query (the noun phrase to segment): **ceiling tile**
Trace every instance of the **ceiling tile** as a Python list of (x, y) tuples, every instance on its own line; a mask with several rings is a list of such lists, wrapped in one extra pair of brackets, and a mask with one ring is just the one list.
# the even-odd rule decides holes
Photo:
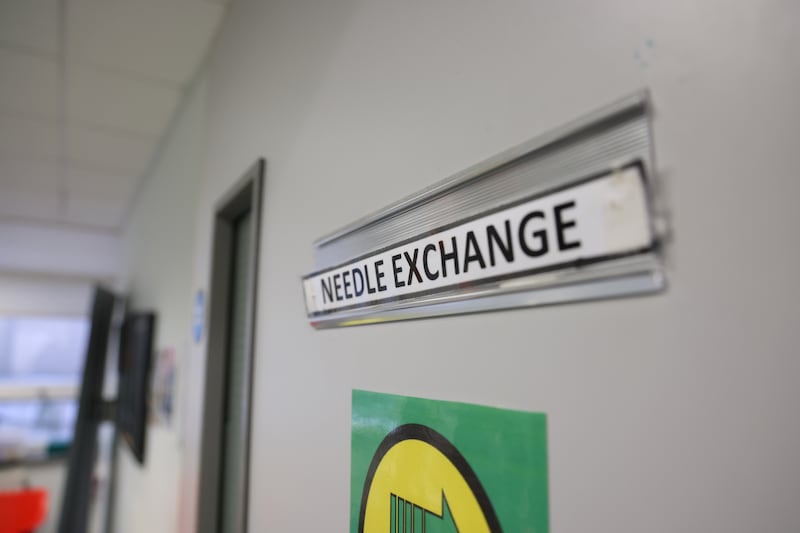
[(118, 198), (94, 198), (79, 194), (70, 194), (68, 198), (65, 218), (68, 223), (76, 223), (102, 227), (109, 229), (117, 229), (121, 224), (122, 218), (126, 209), (127, 203), (124, 199)]
[(0, 158), (0, 185), (10, 185), (18, 187), (25, 187), (31, 189), (57, 189), (58, 185), (61, 181), (61, 167), (56, 163), (52, 163), (26, 159)]
[(141, 175), (147, 167), (154, 153), (158, 138), (137, 135), (123, 134), (100, 128), (68, 125), (66, 131), (66, 159), (74, 166), (84, 168), (101, 169), (112, 172), (116, 171), (125, 174)]
[(176, 107), (181, 96), (179, 86), (172, 87), (162, 83), (156, 83), (126, 76), (122, 76), (93, 68), (69, 64), (67, 71), (67, 118), (87, 123), (113, 127), (144, 134), (159, 135), (163, 132)]
[(0, 109), (16, 113), (26, 113), (41, 116), (57, 118), (59, 114), (59, 90), (60, 86), (58, 74), (57, 60), (0, 48), (0, 101)]
[(58, 0), (1, 0), (0, 5), (0, 42), (28, 49), (55, 56), (58, 52), (58, 19), (59, 15)]
[(36, 218), (47, 221), (52, 221), (56, 219), (59, 208), (58, 192), (56, 188), (38, 188), (16, 185), (8, 185), (2, 184), (0, 188), (0, 215), (32, 218)]
[(71, 194), (85, 197), (119, 199), (127, 200), (131, 198), (138, 183), (138, 176), (132, 174), (126, 175), (107, 173), (96, 171), (74, 168), (66, 168), (66, 185)]
[(23, 157), (52, 160), (59, 158), (61, 154), (60, 145), (60, 123), (52, 121), (0, 115), (0, 155), (7, 157)]
[(139, 74), (148, 77), (180, 83), (187, 82), (198, 67), (213, 37), (224, 12), (224, 5), (187, 0), (139, 0), (135, 2), (110, 2), (106, 0), (75, 0), (67, 4), (67, 51), (69, 61), (94, 64)]

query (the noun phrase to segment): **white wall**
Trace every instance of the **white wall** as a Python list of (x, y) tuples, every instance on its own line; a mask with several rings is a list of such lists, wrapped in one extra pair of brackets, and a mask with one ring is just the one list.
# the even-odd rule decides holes
[(89, 315), (92, 293), (92, 282), (83, 279), (58, 276), (43, 276), (2, 273), (0, 270), (0, 315)]
[(86, 315), (90, 309), (93, 284), (97, 282), (108, 284), (114, 280), (119, 267), (119, 237), (113, 233), (4, 221), (0, 225), (0, 314)]
[[(346, 530), (349, 519), (350, 389), (358, 388), (540, 411), (548, 413), (552, 531), (747, 532), (800, 530), (800, 423), (800, 377), (796, 227), (800, 226), (797, 140), (800, 136), (800, 52), (794, 32), (800, 5), (784, 1), (637, 2), (632, 0), (536, 2), (340, 0), (336, 1), (234, 1), (208, 67), (207, 182), (196, 220), (188, 207), (165, 201), (139, 204), (139, 219), (197, 221), (195, 249), (164, 249), (131, 285), (149, 300), (170, 299), (164, 310), (189, 300), (188, 273), (202, 286), (207, 281), (212, 204), (259, 155), (268, 159), (262, 240), (254, 392), (250, 531)], [(667, 255), (671, 288), (660, 296), (318, 332), (305, 321), (300, 276), (312, 269), (312, 240), (344, 224), (494, 154), (642, 87), (653, 91), (656, 158), (675, 234)], [(142, 501), (118, 518), (123, 531), (161, 531), (174, 521), (173, 511), (156, 507), (161, 471), (138, 481), (129, 466), (122, 481)], [(192, 531), (199, 441), (188, 437), (184, 456), (179, 531)], [(202, 372), (194, 369), (188, 401), (197, 432)], [(147, 222), (147, 238), (182, 248), (184, 241)], [(401, 355), (407, 364), (391, 365)]]
[(0, 222), (0, 233), (0, 272), (13, 272), (29, 274), (68, 276), (105, 281), (112, 280), (118, 269), (119, 239), (114, 233), (90, 230), (70, 229), (53, 226), (11, 222)]
[[(191, 367), (190, 338), (190, 323), (192, 314), (193, 256), (195, 233), (195, 213), (203, 181), (205, 112), (205, 83), (202, 77), (194, 83), (183, 104), (145, 181), (122, 237), (122, 253), (120, 283), (129, 296), (131, 310), (154, 310), (157, 316), (155, 347), (157, 352), (166, 348), (174, 348), (177, 358), (178, 376), (176, 395), (181, 396), (180, 387), (190, 386), (183, 377)], [(114, 523), (114, 533), (155, 533), (176, 531), (181, 498), (180, 479), (182, 438), (180, 421), (182, 405), (178, 400), (171, 426), (152, 425), (148, 427), (144, 466), (139, 466), (125, 445), (120, 445)]]

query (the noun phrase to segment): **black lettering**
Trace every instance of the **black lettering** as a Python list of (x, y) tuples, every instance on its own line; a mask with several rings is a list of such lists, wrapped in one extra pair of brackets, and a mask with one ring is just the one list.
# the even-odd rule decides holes
[(404, 255), (409, 266), (409, 273), (408, 278), (406, 283), (410, 286), (415, 275), (419, 283), (422, 283), (422, 278), (417, 266), (416, 267), (416, 263), (418, 256), (418, 248), (413, 249), (413, 256), (409, 256), (408, 252), (404, 252)]
[[(486, 265), (478, 245), (475, 235), (473, 231), (468, 231), (466, 238), (465, 254), (463, 272), (467, 274), (470, 262), (478, 261), (483, 270), (486, 266)], [(470, 251), (474, 248), (474, 252)]]
[(349, 299), (354, 296), (349, 291), (351, 284), (349, 277), (351, 273), (350, 271), (346, 271), (342, 273), (343, 286), (344, 290), (344, 298)]
[(373, 294), (378, 291), (373, 287), (371, 286), (368, 268), (366, 264), (364, 266), (364, 273), (366, 280), (366, 286), (368, 294)]
[(402, 272), (402, 267), (397, 267), (397, 261), (402, 258), (402, 254), (396, 254), (392, 256), (392, 264), (394, 275), (394, 279), (395, 287), (404, 287), (406, 283), (399, 279), (398, 274)]
[(362, 273), (360, 269), (357, 268), (352, 270), (352, 274), (354, 291), (355, 296), (357, 297), (361, 296), (364, 292), (364, 278)]
[(439, 240), (439, 246), (441, 261), (441, 272), (443, 277), (447, 277), (446, 263), (449, 259), (453, 261), (455, 275), (459, 274), (459, 265), (457, 253), (457, 246), (456, 237), (451, 237), (452, 248), (452, 252), (448, 253), (445, 253), (444, 248), (444, 242)]
[(566, 229), (577, 226), (575, 220), (564, 221), (562, 218), (562, 211), (575, 207), (575, 201), (571, 201), (557, 205), (553, 208), (555, 220), (556, 232), (560, 251), (580, 247), (580, 241), (576, 240), (571, 242), (567, 242), (564, 233)]
[(333, 294), (332, 289), (330, 284), (331, 282), (329, 277), (327, 284), (325, 279), (321, 279), (321, 283), (323, 296), (323, 304), (333, 300)]
[(432, 273), (429, 267), (428, 260), (428, 256), (429, 252), (437, 250), (435, 244), (429, 244), (425, 246), (423, 253), (423, 267), (426, 277), (430, 280), (434, 280), (438, 279), (440, 275), (439, 272)]
[(525, 216), (522, 220), (519, 227), (519, 235), (520, 246), (525, 254), (531, 257), (537, 257), (546, 254), (548, 251), (548, 243), (546, 230), (542, 229), (532, 232), (532, 236), (539, 239), (539, 247), (534, 249), (529, 246), (526, 240), (526, 231), (527, 225), (532, 218), (543, 219), (546, 217), (541, 211), (532, 211)]
[(339, 283), (339, 279), (341, 275), (342, 274), (337, 274), (333, 276), (335, 292), (335, 296), (337, 301), (341, 301), (343, 299), (341, 295), (340, 291), (342, 288), (341, 284)]
[(505, 226), (506, 242), (503, 241), (497, 230), (492, 224), (487, 227), (487, 238), (489, 245), (490, 264), (494, 267), (496, 263), (495, 256), (495, 243), (507, 262), (513, 262), (514, 258), (511, 231), (511, 225), (508, 219), (504, 222)]
[(385, 277), (385, 273), (379, 268), (384, 264), (384, 260), (379, 260), (374, 263), (374, 268), (376, 276), (376, 280), (378, 291), (382, 292), (387, 290), (387, 286), (381, 283), (381, 278)]

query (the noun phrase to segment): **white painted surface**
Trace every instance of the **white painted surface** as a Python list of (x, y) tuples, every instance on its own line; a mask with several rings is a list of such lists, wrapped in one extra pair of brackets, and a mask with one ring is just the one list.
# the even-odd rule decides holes
[[(142, 135), (157, 136), (164, 132), (182, 94), (181, 85), (157, 84), (145, 79), (134, 77), (109, 76), (102, 68), (88, 65), (75, 65), (70, 70), (67, 77), (67, 89), (66, 115), (74, 120), (91, 124), (100, 124)], [(191, 68), (195, 68), (197, 63), (192, 63)]]
[(90, 230), (63, 229), (57, 226), (40, 225), (21, 222), (1, 222), (0, 227), (0, 271), (30, 274), (40, 274), (101, 280), (111, 280), (118, 269), (119, 237), (109, 233)]
[(88, 315), (91, 309), (92, 287), (91, 282), (84, 280), (42, 276), (29, 276), (0, 273), (0, 315)]
[[(796, 3), (775, 1), (657, 2), (475, 2), (235, 2), (210, 63), (208, 174), (213, 192), (221, 191), (259, 154), (268, 158), (261, 261), (255, 382), (250, 531), (309, 531), (331, 527), (344, 531), (348, 518), (350, 389), (361, 388), (547, 412), (549, 419), (552, 531), (794, 531), (800, 529), (800, 464), (798, 317), (797, 248), (799, 165), (795, 147), (800, 136), (800, 56), (792, 24), (800, 15)], [(305, 322), (297, 277), (312, 266), (311, 243), (317, 237), (468, 166), (644, 86), (653, 90), (656, 159), (675, 234), (668, 256), (671, 288), (663, 296), (315, 333)]]
[(125, 132), (121, 133), (109, 134), (101, 129), (79, 125), (71, 125), (66, 128), (65, 137), (65, 157), (79, 167), (95, 169), (111, 175), (123, 172), (138, 176), (143, 174), (154, 154), (159, 140), (153, 136), (142, 136)]
[(166, 3), (155, 0), (146, 0), (135, 3), (111, 3), (100, 0), (69, 0), (67, 20), (70, 30), (67, 45), (70, 51), (85, 61), (102, 67), (115, 69), (135, 75), (143, 75), (152, 79), (182, 84), (192, 77), (204, 54), (224, 11), (224, 5), (203, 1), (183, 0)]
[(144, 467), (137, 464), (124, 444), (120, 448), (114, 523), (114, 533), (162, 532), (169, 533), (176, 531), (183, 495), (192, 491), (181, 491), (179, 475), (183, 459), (181, 452), (182, 410), (183, 387), (190, 387), (189, 378), (184, 378), (194, 366), (190, 360), (191, 319), (194, 298), (193, 277), (193, 251), (195, 235), (195, 213), (202, 184), (205, 122), (205, 85), (202, 78), (191, 91), (163, 148), (162, 156), (155, 161), (152, 172), (147, 177), (129, 223), (123, 235), (120, 283), (130, 298), (131, 309), (156, 311), (156, 351), (170, 347), (175, 350), (177, 369), (176, 411), (170, 427), (152, 425), (148, 427)]
[(14, 182), (22, 180), (26, 182), (33, 180), (39, 183), (55, 184), (58, 174), (53, 168), (56, 164), (55, 160), (60, 156), (60, 135), (48, 121), (38, 118), (11, 116), (0, 116), (0, 146), (4, 156), (0, 162), (5, 182)]
[(38, 54), (24, 54), (14, 49), (5, 49), (0, 46), (0, 69), (4, 74), (0, 86), (0, 109), (11, 112), (12, 115), (57, 116), (59, 103), (58, 88), (58, 64), (55, 57), (45, 56)]
[[(346, 530), (349, 518), (350, 394), (356, 388), (546, 412), (548, 416), (552, 531), (742, 532), (800, 530), (800, 424), (796, 423), (800, 376), (796, 229), (800, 224), (797, 143), (799, 136), (800, 53), (794, 31), (799, 5), (787, 1), (639, 2), (534, 2), (249, 1), (233, 2), (209, 66), (207, 189), (201, 190), (194, 251), (161, 250), (140, 280), (163, 288), (179, 268), (207, 280), (212, 205), (258, 156), (268, 158), (262, 235), (251, 471), (250, 531)], [(317, 332), (307, 325), (299, 277), (313, 266), (311, 242), (330, 231), (473, 164), (642, 87), (652, 90), (657, 171), (673, 230), (666, 257), (671, 288), (660, 296)], [(178, 531), (193, 531), (198, 441), (187, 438)], [(196, 415), (202, 406), (202, 363), (195, 360), (185, 403)], [(139, 208), (139, 218), (172, 216), (183, 224), (183, 207), (166, 203)], [(186, 321), (192, 315), (189, 290), (181, 305)], [(155, 503), (147, 501), (137, 512), (155, 517)], [(122, 477), (130, 491), (145, 486)]]
[(0, 40), (27, 47), (40, 53), (56, 54), (58, 47), (58, 0), (6, 0), (4, 4), (3, 17), (0, 17)]

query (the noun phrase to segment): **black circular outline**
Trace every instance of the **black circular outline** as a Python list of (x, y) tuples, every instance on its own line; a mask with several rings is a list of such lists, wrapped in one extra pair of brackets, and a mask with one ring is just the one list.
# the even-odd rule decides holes
[(424, 425), (411, 423), (399, 426), (390, 432), (379, 445), (370, 464), (364, 484), (359, 515), (358, 533), (363, 533), (367, 501), (376, 470), (386, 453), (395, 445), (406, 440), (419, 440), (431, 445), (443, 454), (456, 468), (467, 483), (471, 491), (475, 497), (486, 519), (491, 533), (502, 533), (502, 528), (488, 496), (474, 471), (463, 456), (450, 441), (433, 429)]

